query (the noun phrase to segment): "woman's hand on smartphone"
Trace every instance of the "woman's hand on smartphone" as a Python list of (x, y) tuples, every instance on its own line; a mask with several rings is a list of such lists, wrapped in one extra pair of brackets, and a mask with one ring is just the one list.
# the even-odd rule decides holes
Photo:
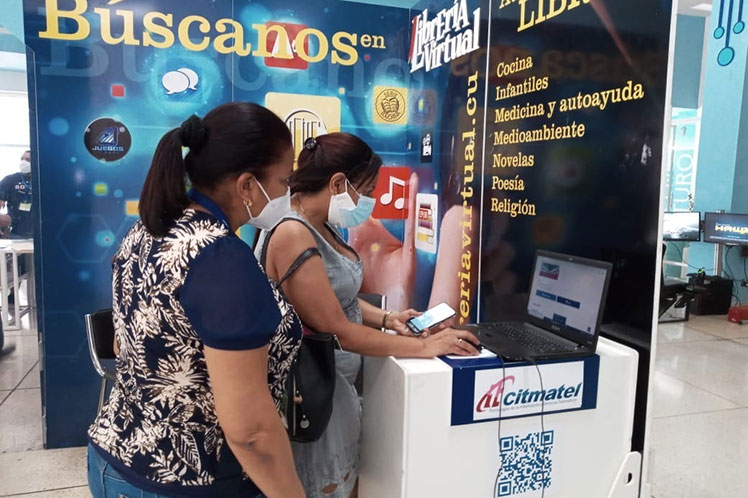
[(422, 315), (422, 313), (413, 309), (409, 309), (404, 311), (392, 313), (387, 320), (385, 327), (386, 329), (393, 330), (399, 335), (408, 336), (415, 336), (415, 335), (406, 324), (408, 320)]
[(475, 356), (479, 354), (478, 348), (479, 342), (475, 335), (465, 330), (445, 329), (440, 333), (429, 337), (425, 340), (427, 343), (426, 347), (429, 355), (433, 357), (437, 356), (448, 355)]
[(433, 326), (428, 329), (424, 330), (424, 337), (428, 337), (429, 335), (433, 335), (445, 330), (447, 330), (454, 325), (456, 321), (456, 317), (453, 317)]
[(413, 309), (409, 309), (404, 311), (392, 314), (388, 319), (386, 329), (397, 331), (398, 335), (426, 338), (449, 328), (455, 321), (454, 317), (448, 319), (429, 328), (425, 329), (419, 334), (415, 334), (407, 325), (407, 321), (413, 318), (423, 315), (423, 313)]

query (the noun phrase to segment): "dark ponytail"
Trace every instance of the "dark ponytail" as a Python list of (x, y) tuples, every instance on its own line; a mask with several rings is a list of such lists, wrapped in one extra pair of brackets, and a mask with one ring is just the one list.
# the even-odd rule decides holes
[(169, 132), (160, 140), (155, 153), (140, 196), (139, 209), (141, 219), (148, 232), (155, 236), (165, 236), (174, 220), (178, 218), (189, 203), (185, 183), (185, 168), (182, 156), (182, 143), (180, 137), (180, 129), (174, 129)]
[(381, 157), (374, 153), (368, 144), (357, 136), (347, 133), (338, 132), (320, 136), (315, 139), (308, 139), (298, 158), (298, 168), (289, 179), (289, 185), (292, 193), (315, 193), (327, 187), (332, 176), (340, 172), (344, 173), (350, 182), (356, 187), (363, 185), (376, 177), (382, 164)]
[[(162, 138), (157, 147), (141, 193), (139, 208), (141, 219), (148, 232), (157, 237), (165, 236), (176, 219), (180, 217), (190, 202), (186, 189), (187, 178), (196, 188), (211, 189), (228, 177), (250, 172), (261, 181), (264, 177), (266, 168), (278, 162), (292, 146), (290, 132), (282, 120), (266, 108), (253, 103), (228, 103), (211, 110), (203, 119), (193, 115), (179, 127), (170, 131)], [(189, 147), (189, 152), (183, 160), (182, 147)]]

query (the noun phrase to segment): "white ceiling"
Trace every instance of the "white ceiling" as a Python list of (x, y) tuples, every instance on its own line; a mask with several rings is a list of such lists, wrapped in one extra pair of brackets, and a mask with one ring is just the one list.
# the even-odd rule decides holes
[(690, 15), (706, 16), (710, 15), (711, 11), (709, 10), (694, 9), (694, 7), (705, 4), (711, 5), (713, 0), (679, 0), (678, 12), (681, 14)]
[(20, 53), (0, 51), (0, 70), (9, 71), (26, 72), (26, 53)]

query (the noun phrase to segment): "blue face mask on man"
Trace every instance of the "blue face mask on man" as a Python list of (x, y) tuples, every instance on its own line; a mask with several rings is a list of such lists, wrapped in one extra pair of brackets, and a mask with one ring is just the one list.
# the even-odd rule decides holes
[(376, 202), (374, 198), (359, 194), (350, 182), (346, 178), (346, 185), (350, 187), (358, 196), (358, 204), (355, 203), (346, 188), (345, 192), (331, 196), (328, 212), (328, 222), (339, 228), (350, 228), (361, 224), (370, 217), (374, 209)]

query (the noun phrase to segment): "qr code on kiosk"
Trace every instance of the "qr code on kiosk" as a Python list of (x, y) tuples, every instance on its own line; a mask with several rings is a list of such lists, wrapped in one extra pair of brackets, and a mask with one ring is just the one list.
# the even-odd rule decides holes
[(550, 487), (552, 470), (552, 453), (554, 438), (554, 431), (530, 433), (525, 436), (509, 436), (500, 438), (500, 454), (502, 463), (498, 486), (497, 497), (506, 497), (540, 490)]

